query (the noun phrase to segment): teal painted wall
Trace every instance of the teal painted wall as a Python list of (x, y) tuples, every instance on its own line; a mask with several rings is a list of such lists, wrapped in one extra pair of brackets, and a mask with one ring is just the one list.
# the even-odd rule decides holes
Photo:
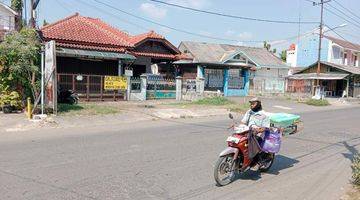
[(228, 84), (229, 76), (228, 69), (226, 69), (224, 73), (224, 96), (247, 96), (249, 92), (249, 70), (243, 70), (244, 81), (245, 83), (244, 89), (230, 89), (228, 88)]

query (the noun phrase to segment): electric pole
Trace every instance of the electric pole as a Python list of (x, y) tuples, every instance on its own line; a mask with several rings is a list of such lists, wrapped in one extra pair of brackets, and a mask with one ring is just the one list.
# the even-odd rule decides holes
[(40, 0), (30, 0), (30, 13), (31, 11), (30, 15), (30, 19), (29, 23), (30, 27), (35, 29), (36, 27), (35, 15), (35, 11), (38, 5)]
[[(324, 2), (325, 1), (321, 0), (320, 5), (321, 3), (321, 13), (320, 26), (319, 31), (320, 29), (319, 36), (319, 41), (318, 54), (317, 71), (317, 75), (319, 79), (319, 75), (321, 70), (321, 63), (320, 65), (321, 57), (322, 40), (323, 34), (322, 32), (323, 28), (323, 12)], [(320, 81), (321, 80), (317, 79), (317, 86), (319, 86)]]
[[(322, 47), (323, 29), (323, 16), (324, 4), (330, 2), (331, 0), (326, 1), (322, 0), (320, 2), (320, 3), (313, 2), (314, 7), (315, 6), (318, 5), (321, 5), (321, 15), (320, 19), (319, 36), (319, 43), (318, 52), (317, 69), (317, 78), (316, 85), (318, 92), (319, 95), (320, 93), (320, 98), (322, 98), (321, 91), (322, 90), (320, 86), (320, 79), (321, 65), (321, 51)], [(315, 93), (316, 95), (316, 92)]]

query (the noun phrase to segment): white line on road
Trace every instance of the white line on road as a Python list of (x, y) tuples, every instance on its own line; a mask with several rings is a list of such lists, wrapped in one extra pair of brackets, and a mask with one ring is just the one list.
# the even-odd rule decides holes
[(283, 109), (286, 110), (292, 110), (292, 108), (283, 106), (276, 105), (272, 107)]

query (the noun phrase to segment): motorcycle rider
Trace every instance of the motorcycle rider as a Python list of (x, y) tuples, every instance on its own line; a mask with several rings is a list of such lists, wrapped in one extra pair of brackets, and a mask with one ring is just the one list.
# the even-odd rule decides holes
[[(242, 118), (241, 123), (246, 125), (250, 127), (252, 131), (248, 133), (248, 149), (249, 157), (250, 159), (254, 159), (255, 157), (261, 150), (259, 143), (260, 142), (264, 139), (265, 135), (265, 128), (269, 128), (270, 126), (270, 119), (262, 108), (261, 101), (256, 97), (249, 100), (250, 105), (250, 109), (246, 112), (245, 116)], [(256, 164), (253, 168), (253, 170), (255, 170), (259, 169), (260, 165)]]

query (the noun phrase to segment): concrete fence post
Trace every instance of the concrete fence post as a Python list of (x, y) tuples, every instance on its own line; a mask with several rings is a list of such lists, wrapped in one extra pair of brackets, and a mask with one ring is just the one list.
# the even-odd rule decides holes
[(176, 79), (176, 100), (178, 101), (182, 100), (182, 78), (181, 76), (177, 76)]
[(205, 79), (201, 77), (199, 78), (197, 78), (196, 81), (196, 93), (200, 96), (198, 97), (203, 97), (204, 95)]
[(131, 95), (131, 77), (130, 76), (126, 76), (127, 80), (127, 85), (126, 96), (126, 100), (128, 101), (132, 100), (130, 99)]
[(146, 100), (146, 96), (147, 84), (147, 77), (146, 75), (142, 75), (140, 76), (141, 82), (141, 93), (140, 91), (141, 95), (141, 98), (138, 100), (144, 101)]

